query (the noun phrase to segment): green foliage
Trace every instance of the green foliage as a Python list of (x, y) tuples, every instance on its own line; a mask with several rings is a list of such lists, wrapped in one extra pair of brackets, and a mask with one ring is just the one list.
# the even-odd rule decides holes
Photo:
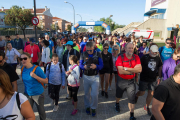
[(68, 25), (67, 27), (67, 31), (71, 31), (71, 29), (72, 25)]
[(52, 24), (51, 27), (52, 30), (58, 30), (59, 28), (59, 26), (57, 24), (55, 27), (55, 24)]
[[(99, 22), (100, 21), (101, 21), (105, 22), (108, 26), (110, 23), (110, 27), (111, 31), (112, 31), (118, 28), (122, 28), (126, 25), (120, 25), (112, 21), (114, 20), (110, 19), (112, 18), (100, 18)], [(94, 31), (97, 32), (105, 32), (105, 28), (104, 28), (101, 26), (94, 26)], [(111, 23), (113, 22), (113, 24)]]
[(78, 29), (77, 27), (77, 32), (87, 32), (87, 29), (83, 27), (79, 27)]
[(28, 26), (32, 26), (32, 22), (31, 21), (33, 17), (33, 16), (30, 10), (26, 9), (22, 10), (22, 8), (18, 6), (12, 6), (12, 8), (6, 11), (5, 20), (5, 24), (8, 25), (13, 26), (17, 26), (21, 28), (19, 29), (23, 29), (22, 30), (26, 28)]

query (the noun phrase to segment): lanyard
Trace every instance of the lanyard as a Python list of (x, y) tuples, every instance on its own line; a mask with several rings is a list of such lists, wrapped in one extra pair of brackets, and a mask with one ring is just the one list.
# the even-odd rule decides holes
[(33, 55), (34, 44), (33, 46), (33, 48), (32, 50), (30, 45), (30, 48), (32, 52)]

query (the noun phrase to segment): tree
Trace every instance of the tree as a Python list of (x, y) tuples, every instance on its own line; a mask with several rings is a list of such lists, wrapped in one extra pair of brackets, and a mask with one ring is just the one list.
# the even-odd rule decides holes
[(59, 26), (54, 24), (52, 24), (51, 27), (52, 30), (58, 30), (59, 28)]
[(78, 29), (77, 27), (77, 32), (87, 32), (87, 29), (83, 27), (79, 27)]
[[(108, 26), (110, 23), (110, 27), (111, 31), (115, 30), (115, 29), (124, 27), (126, 25), (119, 25), (112, 21), (114, 20), (110, 19), (112, 18), (100, 18), (99, 22), (100, 21), (101, 21), (105, 22)], [(94, 26), (94, 31), (97, 32), (104, 32), (105, 30), (105, 28), (101, 26)], [(112, 23), (113, 22), (113, 25)]]
[(21, 7), (17, 6), (12, 6), (11, 9), (8, 10), (4, 13), (6, 13), (5, 18), (5, 24), (12, 26), (18, 26), (23, 32), (24, 38), (25, 40), (25, 31), (26, 27), (31, 26), (33, 25), (31, 21), (33, 17), (33, 15), (30, 10), (26, 9), (23, 10)]
[(72, 25), (68, 25), (67, 27), (67, 31), (71, 31), (71, 29)]

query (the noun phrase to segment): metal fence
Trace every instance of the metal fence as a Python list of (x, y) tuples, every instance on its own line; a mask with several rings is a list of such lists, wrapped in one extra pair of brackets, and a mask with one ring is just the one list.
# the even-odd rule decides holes
[[(0, 30), (0, 35), (3, 36), (10, 35), (8, 36), (14, 35), (18, 33), (19, 35), (23, 35), (23, 31), (21, 30), (16, 31), (6, 30)], [(25, 30), (25, 35), (28, 35), (35, 34), (35, 30)], [(44, 32), (40, 30), (37, 30), (37, 34), (40, 34)]]

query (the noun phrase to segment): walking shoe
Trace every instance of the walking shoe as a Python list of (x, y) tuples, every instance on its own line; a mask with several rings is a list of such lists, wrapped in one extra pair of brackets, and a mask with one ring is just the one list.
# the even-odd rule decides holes
[(136, 118), (134, 117), (130, 117), (130, 120), (136, 120)]
[(78, 111), (77, 109), (74, 109), (72, 113), (71, 114), (71, 115), (75, 115)]
[(96, 109), (92, 109), (92, 117), (96, 116)]
[(104, 96), (104, 91), (101, 91), (101, 95)]
[(110, 85), (108, 89), (110, 92), (112, 90)]
[(119, 103), (117, 104), (116, 102), (115, 107), (116, 112), (120, 112), (120, 108)]
[(54, 106), (55, 101), (53, 100), (52, 99), (51, 106)]
[(135, 104), (136, 104), (138, 100), (138, 96), (135, 96)]
[(151, 116), (152, 114), (148, 106), (147, 109), (144, 105), (144, 110), (146, 110), (148, 115)]
[(108, 92), (105, 92), (105, 97), (108, 98)]
[(86, 111), (87, 115), (90, 115), (90, 108), (86, 108)]
[(53, 112), (58, 111), (59, 106), (57, 105), (55, 105), (53, 111), (55, 111)]
[(70, 100), (71, 98), (70, 99), (69, 94), (67, 94), (66, 99)]

